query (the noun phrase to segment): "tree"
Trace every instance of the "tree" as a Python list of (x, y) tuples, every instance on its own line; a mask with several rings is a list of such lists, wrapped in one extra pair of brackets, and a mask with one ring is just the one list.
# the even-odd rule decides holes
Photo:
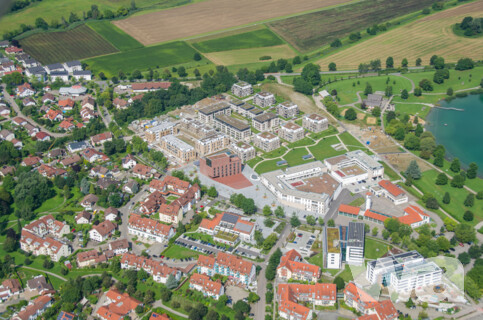
[(408, 99), (409, 95), (407, 89), (403, 89), (401, 93), (401, 98), (405, 100)]
[(422, 94), (422, 88), (420, 87), (416, 87), (414, 90), (414, 96), (421, 96)]
[(416, 66), (421, 66), (422, 60), (421, 58), (417, 58), (415, 62)]
[(272, 211), (269, 205), (266, 205), (264, 206), (262, 211), (264, 216), (268, 216), (272, 215)]
[(285, 213), (282, 207), (281, 206), (277, 206), (277, 209), (276, 207), (274, 214), (275, 212), (275, 214), (278, 218), (282, 218), (285, 217)]
[(208, 196), (214, 198), (218, 196), (218, 193), (215, 187), (213, 186), (212, 186), (208, 189), (207, 194)]
[(466, 198), (464, 202), (464, 205), (467, 207), (473, 207), (474, 205), (475, 197), (473, 193), (469, 193)]
[(467, 292), (469, 296), (476, 300), (480, 299), (482, 295), (481, 291), (479, 287), (472, 278), (468, 277), (465, 277), (464, 282), (464, 288), (466, 292)]
[(364, 95), (372, 94), (373, 92), (372, 86), (371, 86), (369, 82), (367, 82), (366, 85), (364, 92)]
[(442, 236), (437, 238), (436, 241), (439, 247), (439, 250), (444, 251), (448, 251), (451, 246), (450, 242), (446, 237)]
[(255, 303), (260, 300), (260, 297), (255, 293), (254, 292), (250, 292), (247, 299), (249, 303)]
[[(404, 147), (410, 150), (418, 150), (420, 147), (420, 139), (414, 134), (412, 133), (410, 133), (406, 135), (404, 141)], [(413, 178), (414, 180), (414, 177)]]
[(202, 59), (201, 55), (197, 52), (196, 52), (193, 57), (194, 60), (196, 61), (200, 61)]
[(307, 95), (312, 95), (313, 91), (313, 86), (307, 81), (300, 77), (297, 78), (296, 77), (293, 83), (295, 92), (296, 91)]
[(411, 307), (415, 306), (415, 305), (412, 299), (410, 297), (407, 302), (405, 304), (407, 308), (411, 308)]
[(143, 77), (142, 72), (141, 74), (140, 70), (134, 70), (132, 73), (132, 77), (135, 79), (142, 79)]
[(470, 247), (468, 251), (469, 254), (472, 259), (476, 259), (480, 258), (481, 254), (480, 246), (474, 245)]
[(464, 265), (466, 265), (470, 263), (471, 259), (470, 255), (466, 252), (465, 252), (458, 254), (458, 260)]
[(425, 203), (427, 208), (436, 210), (439, 209), (439, 204), (436, 198), (432, 197), (429, 197), (426, 201)]
[(303, 69), (301, 75), (303, 79), (309, 83), (314, 86), (319, 85), (321, 79), (320, 74), (320, 66), (312, 63), (308, 63)]
[(464, 213), (463, 218), (464, 220), (470, 222), (471, 220), (472, 222), (474, 218), (474, 214), (470, 211), (468, 210)]
[(385, 96), (388, 97), (392, 96), (393, 92), (392, 86), (387, 86), (385, 90)]
[(333, 280), (333, 284), (337, 284), (336, 285), (337, 290), (341, 290), (344, 289), (345, 285), (345, 283), (344, 279), (339, 276), (338, 276)]
[(472, 59), (468, 58), (463, 58), (459, 59), (455, 67), (455, 70), (466, 70), (473, 69), (474, 67), (474, 63)]
[(312, 226), (314, 226), (316, 224), (316, 220), (314, 216), (310, 215), (309, 214), (306, 218), (307, 223)]
[(292, 62), (295, 66), (296, 65), (301, 63), (301, 59), (300, 56), (297, 56), (293, 58)]
[[(475, 163), (473, 162), (469, 164), (469, 167), (467, 171), (467, 177), (468, 179), (472, 179), (476, 178), (478, 170), (478, 165)], [(5, 179), (4, 181), (4, 186), (5, 184)]]
[(177, 70), (179, 76), (182, 77), (186, 77), (188, 75), (184, 66), (180, 66)]
[(357, 119), (357, 114), (355, 110), (351, 107), (352, 108), (347, 109), (345, 113), (344, 118), (347, 120), (352, 121), (356, 119)]
[(233, 306), (233, 310), (234, 308), (235, 312), (239, 312), (245, 314), (249, 313), (251, 308), (249, 307), (251, 306), (242, 300), (238, 300)]
[(445, 173), (441, 173), (439, 174), (438, 174), (437, 178), (435, 183), (437, 184), (435, 185), (446, 185), (448, 182), (448, 178), (446, 174)]
[(371, 114), (375, 117), (380, 117), (381, 113), (381, 108), (376, 106), (376, 107), (373, 108)]
[(407, 68), (408, 64), (408, 60), (405, 58), (404, 57), (401, 63), (401, 65), (403, 68)]
[(341, 47), (342, 45), (342, 43), (339, 38), (336, 39), (329, 45), (334, 48)]
[(291, 73), (293, 72), (293, 68), (291, 63), (287, 62), (285, 66), (285, 70), (287, 73)]
[(291, 226), (295, 228), (301, 225), (301, 223), (299, 219), (295, 214), (294, 212), (290, 220), (290, 222)]
[(419, 87), (426, 91), (433, 91), (433, 87), (431, 83), (428, 79), (422, 79), (419, 83)]
[(171, 274), (168, 277), (166, 284), (166, 287), (169, 289), (174, 289), (178, 286), (178, 282), (175, 277)]
[(450, 170), (456, 173), (460, 172), (461, 168), (460, 162), (458, 158), (456, 158), (451, 162), (450, 169)]
[(434, 65), (435, 69), (443, 69), (445, 66), (445, 61), (443, 57), (439, 57), (439, 56), (435, 59), (434, 60)]
[(412, 160), (409, 165), (405, 173), (406, 176), (410, 176), (412, 179), (417, 180), (421, 178), (421, 172), (416, 160)]
[(458, 241), (466, 243), (469, 242), (473, 242), (476, 238), (475, 230), (471, 225), (464, 223), (459, 223), (455, 228), (454, 233), (455, 231), (455, 236)]
[(330, 62), (328, 66), (329, 70), (330, 71), (336, 71), (337, 69), (336, 63), (332, 62), (331, 63)]
[(444, 195), (443, 199), (443, 203), (448, 204), (450, 203), (451, 199), (450, 195), (447, 191)]
[(205, 318), (207, 320), (217, 320), (219, 319), (219, 315), (216, 311), (211, 309), (212, 310), (209, 310)]
[(447, 89), (446, 94), (449, 96), (453, 96), (454, 91), (453, 90), (451, 87)]
[[(7, 237), (3, 243), (3, 247), (7, 252), (11, 252), (15, 251), (17, 247), (17, 243), (16, 239), (11, 237)], [(45, 260), (43, 261), (48, 261), (46, 260)]]
[(47, 30), (49, 26), (47, 22), (42, 18), (41, 19), (40, 17), (35, 20), (35, 24), (36, 28), (40, 28), (46, 30)]
[(329, 219), (327, 223), (327, 226), (330, 227), (335, 227), (335, 223), (333, 219)]
[(372, 230), (372, 236), (376, 237), (378, 234), (378, 228), (376, 227), (375, 226)]
[(457, 175), (452, 178), (450, 185), (455, 188), (463, 188), (465, 180), (463, 176), (460, 174)]
[(388, 57), (386, 60), (386, 68), (389, 69), (394, 68), (394, 61), (393, 57)]

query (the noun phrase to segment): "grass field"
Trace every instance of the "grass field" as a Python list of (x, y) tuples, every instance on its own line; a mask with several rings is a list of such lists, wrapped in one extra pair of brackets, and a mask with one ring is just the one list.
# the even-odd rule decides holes
[(48, 64), (82, 59), (90, 57), (113, 53), (119, 51), (92, 29), (85, 25), (82, 25), (71, 30), (65, 31), (36, 34), (20, 40), (20, 43), (24, 50), (37, 60), (44, 64)]
[(110, 21), (97, 21), (95, 22), (89, 22), (87, 25), (103, 37), (118, 49), (121, 51), (125, 51), (142, 47), (142, 44), (127, 34), (117, 27), (113, 25)]
[[(434, 184), (438, 173), (435, 169), (423, 172), (421, 180), (415, 180), (414, 185), (419, 189), (425, 193), (431, 193), (438, 201), (443, 209), (454, 217), (458, 221), (463, 221), (463, 215), (465, 211), (469, 210), (474, 213), (475, 219), (468, 223), (474, 225), (483, 220), (483, 201), (475, 199), (475, 205), (470, 208), (464, 206), (464, 202), (469, 192), (464, 189), (452, 188), (449, 183), (443, 186)], [(450, 192), (451, 200), (449, 204), (442, 203), (442, 199), (445, 193), (446, 192)]]
[[(411, 82), (404, 78), (396, 76), (376, 76), (372, 77), (368, 77), (336, 81), (322, 87), (330, 93), (333, 89), (337, 90), (337, 95), (340, 99), (339, 103), (342, 105), (358, 102), (357, 92), (361, 92), (361, 98), (363, 99), (366, 97), (362, 94), (368, 82), (372, 86), (373, 92), (378, 91), (385, 91), (386, 86), (392, 86), (393, 94), (399, 94), (402, 89), (406, 89), (409, 91), (411, 88)], [(387, 84), (386, 82), (389, 77), (389, 81)]]
[(313, 158), (305, 160), (301, 158), (310, 153), (305, 149), (307, 148), (297, 148), (299, 149), (294, 149), (286, 154), (283, 158), (288, 162), (289, 166), (295, 166), (313, 161), (315, 160)]
[(174, 244), (170, 246), (164, 251), (162, 253), (165, 257), (177, 259), (194, 257), (195, 258), (196, 258), (201, 254), (197, 252), (183, 247), (178, 245)]
[(365, 150), (365, 152), (367, 148), (348, 132), (346, 131), (339, 135), (340, 140), (345, 144), (350, 151), (357, 150)]
[(420, 104), (403, 104), (395, 103), (395, 108), (396, 112), (401, 114), (416, 115), (421, 118), (425, 119), (427, 115), (431, 109), (431, 107)]
[(260, 62), (259, 58), (266, 55), (271, 57), (272, 59), (263, 61), (270, 61), (277, 60), (281, 58), (285, 58), (286, 59), (294, 57), (297, 54), (286, 43), (281, 45), (268, 47), (258, 48), (244, 49), (228, 51), (206, 53), (205, 56), (215, 64), (218, 65), (225, 65), (244, 64)]
[(313, 154), (316, 160), (323, 160), (327, 158), (343, 154), (346, 152), (344, 149), (338, 151), (332, 148), (331, 145), (340, 144), (340, 142), (336, 136), (333, 136), (322, 140), (316, 145), (312, 147), (309, 147), (310, 152)]
[[(365, 258), (370, 259), (377, 259), (384, 255), (388, 250), (388, 245), (370, 238), (366, 238), (365, 241)], [(380, 233), (383, 228), (382, 226), (378, 228)]]
[(383, 61), (389, 56), (394, 57), (395, 65), (399, 65), (402, 59), (407, 58), (410, 66), (414, 66), (416, 58), (422, 58), (423, 64), (428, 64), (431, 55), (439, 55), (444, 57), (447, 62), (454, 62), (463, 57), (468, 57), (478, 60), (483, 56), (483, 40), (460, 37), (454, 34), (451, 26), (467, 15), (476, 16), (481, 16), (483, 12), (483, 1), (476, 1), (434, 14), (381, 34), (346, 49), (325, 57), (316, 62), (322, 66), (326, 66), (331, 62), (336, 62), (338, 69), (354, 69), (361, 63), (376, 59)]
[(470, 70), (460, 71), (452, 69), (450, 71), (450, 77), (443, 82), (445, 83), (439, 84), (432, 82), (434, 72), (426, 72), (410, 73), (404, 74), (404, 76), (414, 81), (416, 87), (422, 79), (427, 79), (431, 81), (434, 89), (431, 93), (439, 93), (446, 94), (446, 90), (450, 87), (454, 90), (458, 90), (476, 87), (478, 87), (481, 79), (483, 76), (483, 65)]
[(136, 15), (123, 20), (119, 20), (114, 23), (142, 43), (147, 45), (179, 39), (186, 39), (199, 35), (203, 35), (221, 30), (248, 25), (253, 23), (323, 8), (343, 4), (351, 0), (301, 0), (295, 1), (289, 0), (267, 1), (250, 0), (238, 1), (214, 0), (206, 0), (191, 5), (140, 15)]
[(275, 34), (270, 30), (265, 28), (263, 29), (256, 30), (238, 34), (226, 36), (215, 39), (206, 40), (193, 43), (193, 46), (203, 53), (206, 53), (232, 50), (254, 48), (275, 46), (284, 44), (284, 42)]
[(102, 70), (108, 76), (117, 75), (120, 69), (124, 72), (131, 72), (137, 69), (142, 71), (151, 67), (155, 68), (157, 66), (161, 68), (164, 67), (189, 62), (193, 60), (193, 56), (196, 51), (184, 42), (173, 42), (171, 43), (149, 47), (145, 47), (115, 54), (85, 60), (91, 70), (96, 74)]
[(429, 0), (408, 0), (404, 1), (382, 0), (366, 0), (327, 10), (306, 14), (277, 21), (267, 24), (271, 28), (297, 49), (303, 52), (311, 51), (316, 49), (321, 46), (329, 44), (335, 39), (344, 37), (355, 31), (361, 31), (366, 28), (409, 13), (420, 10), (431, 5), (435, 1)]
[(273, 171), (279, 169), (285, 169), (287, 166), (287, 164), (279, 166), (278, 167), (277, 162), (283, 160), (282, 158), (276, 158), (278, 159), (267, 160), (260, 163), (259, 164), (255, 169), (255, 171), (259, 174), (264, 174), (262, 173)]

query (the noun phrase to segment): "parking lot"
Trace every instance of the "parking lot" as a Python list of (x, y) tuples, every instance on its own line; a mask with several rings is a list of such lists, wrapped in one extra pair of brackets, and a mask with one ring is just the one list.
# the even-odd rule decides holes
[(231, 247), (227, 249), (223, 247), (212, 244), (208, 242), (194, 239), (186, 235), (183, 235), (175, 241), (175, 244), (185, 247), (189, 249), (207, 254), (216, 254), (221, 251), (222, 252), (232, 252), (233, 248)]
[(296, 236), (294, 242), (290, 243), (287, 244), (286, 249), (289, 250), (296, 249), (302, 256), (306, 257), (310, 256), (311, 252), (311, 248), (313, 244), (316, 240), (320, 232), (318, 230), (314, 233), (306, 232), (307, 231), (296, 230)]

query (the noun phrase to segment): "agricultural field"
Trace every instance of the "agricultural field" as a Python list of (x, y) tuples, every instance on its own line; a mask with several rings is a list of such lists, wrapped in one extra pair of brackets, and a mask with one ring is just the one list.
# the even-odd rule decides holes
[(43, 33), (33, 35), (19, 41), (24, 50), (37, 60), (44, 64), (48, 64), (76, 60), (113, 53), (118, 51), (114, 46), (89, 27), (84, 24), (71, 30), (66, 31)]
[(403, 58), (407, 58), (410, 66), (414, 66), (416, 58), (421, 58), (423, 65), (428, 64), (431, 55), (439, 55), (444, 57), (447, 62), (455, 62), (462, 57), (468, 57), (478, 60), (483, 56), (483, 40), (460, 37), (453, 33), (452, 26), (466, 16), (481, 16), (483, 12), (483, 1), (475, 1), (434, 14), (381, 34), (317, 61), (319, 65), (326, 66), (331, 62), (335, 62), (339, 69), (354, 69), (361, 63), (369, 62), (370, 60), (379, 59), (384, 62), (388, 56), (393, 56), (395, 65), (399, 65)]
[(324, 45), (330, 44), (333, 40), (347, 36), (352, 32), (365, 30), (366, 28), (422, 9), (431, 6), (434, 0), (408, 0), (404, 1), (382, 0), (367, 0), (333, 8), (328, 10), (320, 11), (272, 22), (268, 24), (270, 28), (279, 34), (299, 51), (304, 52), (312, 51)]
[(282, 40), (275, 34), (267, 28), (262, 28), (260, 29), (232, 35), (223, 36), (213, 39), (206, 40), (200, 39), (197, 41), (192, 43), (195, 48), (204, 53), (216, 52), (243, 49), (265, 47), (275, 46), (284, 44), (284, 41)]
[(289, 45), (285, 44), (283, 45), (273, 46), (269, 47), (257, 48), (244, 49), (228, 51), (208, 53), (203, 54), (211, 61), (217, 65), (226, 65), (243, 64), (259, 62), (260, 60), (259, 58), (266, 55), (272, 58), (264, 61), (273, 61), (282, 58), (288, 59), (294, 57), (296, 54), (290, 47)]
[(322, 87), (330, 93), (333, 89), (337, 90), (337, 97), (340, 99), (339, 104), (344, 105), (358, 102), (358, 98), (357, 94), (358, 92), (362, 100), (366, 97), (363, 95), (367, 82), (371, 85), (373, 92), (378, 91), (384, 92), (387, 86), (392, 86), (393, 94), (399, 94), (401, 90), (406, 89), (410, 91), (412, 87), (411, 82), (403, 77), (395, 76), (377, 76), (373, 77), (366, 77), (335, 81)]
[(179, 39), (184, 39), (217, 31), (250, 24), (257, 22), (295, 14), (337, 5), (349, 2), (351, 0), (300, 0), (296, 1), (288, 0), (266, 1), (253, 0), (237, 1), (215, 0), (207, 0), (197, 3), (161, 11), (152, 12), (141, 15), (135, 15), (126, 19), (115, 21), (116, 25), (145, 45), (149, 45)]
[(109, 77), (117, 75), (121, 68), (123, 72), (131, 72), (136, 69), (142, 71), (150, 67), (154, 68), (157, 67), (161, 68), (174, 65), (186, 63), (192, 61), (196, 51), (184, 42), (174, 42), (166, 44), (136, 49), (111, 55), (94, 58), (85, 60), (91, 70), (96, 74), (102, 71)]
[[(76, 13), (78, 17), (82, 18), (83, 12), (87, 12), (93, 5), (97, 5), (101, 12), (107, 9), (115, 11), (122, 7), (130, 8), (131, 4), (131, 0), (46, 0), (34, 2), (26, 8), (13, 13), (8, 14), (2, 17), (0, 25), (0, 34), (20, 28), (20, 24), (34, 25), (37, 18), (41, 17), (50, 24), (52, 20), (60, 21), (62, 16), (67, 20), (71, 12)], [(203, 0), (135, 0), (136, 7), (144, 10), (148, 8), (153, 9), (160, 9), (183, 5), (197, 1)]]
[(120, 29), (115, 26), (109, 21), (96, 21), (87, 23), (87, 25), (99, 34), (117, 48), (121, 51), (125, 51), (142, 47), (143, 45)]

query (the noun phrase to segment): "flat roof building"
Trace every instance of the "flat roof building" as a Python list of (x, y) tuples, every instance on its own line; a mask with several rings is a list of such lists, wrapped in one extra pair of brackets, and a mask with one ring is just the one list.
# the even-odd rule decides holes
[(195, 148), (192, 146), (173, 135), (165, 135), (160, 140), (160, 146), (162, 150), (173, 156), (182, 162), (188, 162), (194, 160), (196, 156)]
[(255, 146), (261, 149), (266, 152), (270, 152), (271, 151), (279, 148), (280, 146), (280, 141), (279, 137), (272, 133), (268, 132), (262, 132), (254, 136), (253, 142)]
[(281, 126), (281, 127), (279, 131), (279, 137), (290, 142), (295, 142), (304, 138), (304, 129), (300, 126), (292, 122), (288, 122), (285, 125)]
[(362, 266), (364, 262), (364, 251), (365, 237), (364, 224), (359, 222), (349, 222), (347, 235), (346, 252), (345, 261), (350, 265)]
[(145, 133), (146, 140), (149, 142), (159, 141), (161, 137), (163, 137), (167, 135), (172, 135), (175, 133), (174, 128), (175, 128), (175, 124), (171, 122), (161, 122), (161, 123), (153, 127), (148, 128)]
[(279, 169), (274, 171), (268, 172), (261, 175), (261, 182), (275, 195), (282, 205), (285, 205), (317, 214), (323, 217), (328, 212), (330, 202), (337, 197), (342, 189), (341, 184), (328, 174), (326, 166), (321, 161), (315, 161), (309, 163), (287, 168), (283, 171)]
[(251, 134), (251, 130), (249, 125), (242, 121), (229, 116), (230, 115), (220, 114), (215, 117), (214, 126), (218, 130), (228, 135), (236, 140), (242, 140), (248, 138)]
[(341, 269), (342, 263), (341, 243), (340, 238), (340, 232), (339, 228), (335, 227), (324, 227), (324, 231), (323, 233), (324, 239), (323, 243), (324, 247), (324, 268), (329, 269)]
[(263, 108), (267, 107), (275, 103), (276, 101), (275, 97), (272, 93), (268, 92), (262, 92), (259, 92), (254, 96), (253, 101), (254, 104), (259, 106)]
[(286, 101), (277, 105), (277, 114), (282, 117), (287, 118), (292, 118), (298, 115), (299, 111), (299, 109), (298, 105), (290, 101)]
[(231, 113), (231, 109), (229, 104), (225, 102), (222, 101), (205, 107), (199, 110), (198, 115), (198, 120), (203, 123), (212, 125), (217, 115), (230, 115)]
[(303, 128), (316, 133), (329, 129), (328, 128), (329, 123), (327, 118), (320, 115), (313, 113), (315, 114), (307, 114), (303, 116), (302, 124)]
[(256, 151), (254, 147), (247, 143), (242, 141), (238, 141), (240, 142), (235, 142), (230, 145), (229, 149), (241, 159), (242, 163), (245, 163), (250, 160), (256, 157)]
[(256, 116), (252, 118), (252, 124), (255, 129), (259, 131), (270, 131), (274, 129), (279, 126), (280, 122), (280, 120), (276, 114), (270, 112), (266, 112)]
[(238, 156), (224, 153), (214, 155), (205, 157), (200, 159), (200, 172), (206, 176), (212, 178), (216, 178), (227, 177), (235, 175), (241, 173), (242, 169), (242, 165), (241, 160)]
[(253, 89), (252, 85), (248, 83), (243, 81), (239, 81), (238, 83), (233, 84), (232, 89), (231, 87), (231, 92), (235, 95), (239, 97), (243, 97), (251, 95), (253, 93)]
[(324, 160), (324, 163), (333, 177), (344, 185), (355, 183), (365, 180), (375, 180), (383, 177), (384, 171), (384, 167), (377, 160), (360, 150), (355, 150), (342, 155), (330, 158)]
[(214, 153), (224, 149), (229, 145), (230, 141), (229, 137), (222, 133), (215, 132), (214, 134), (197, 140), (195, 142), (195, 149), (198, 155), (198, 156), (202, 156)]

